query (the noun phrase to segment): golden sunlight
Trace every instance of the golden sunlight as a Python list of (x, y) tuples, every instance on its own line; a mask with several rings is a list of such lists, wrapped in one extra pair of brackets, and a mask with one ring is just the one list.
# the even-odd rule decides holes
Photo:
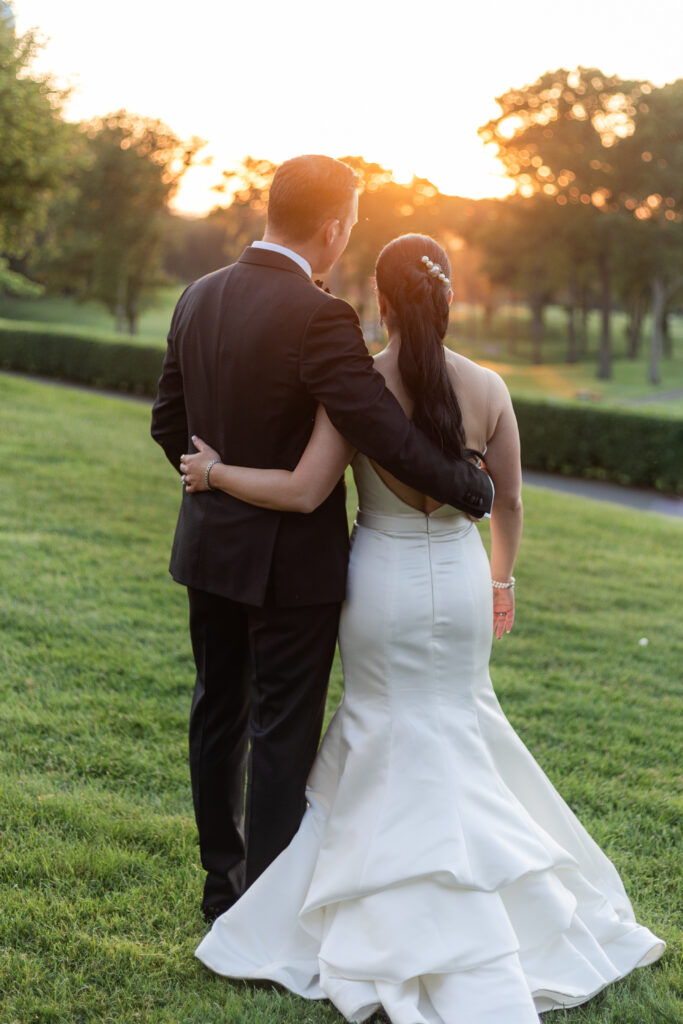
[[(370, 150), (364, 159), (376, 161), (393, 173), (394, 179), (402, 183), (410, 182), (414, 176), (428, 178), (439, 191), (446, 194), (478, 198), (490, 197), (501, 198), (511, 193), (513, 185), (503, 174), (501, 166), (491, 151), (495, 148), (480, 145), (475, 135), (467, 148), (471, 151), (467, 159), (455, 161), (447, 159), (426, 161), (424, 166), (416, 166), (414, 154), (389, 151), (385, 157)], [(219, 193), (214, 188), (221, 183), (222, 171), (238, 164), (240, 158), (233, 154), (215, 151), (211, 154), (211, 165), (191, 167), (186, 173), (171, 206), (177, 211), (191, 215), (200, 215), (218, 205), (225, 205), (231, 194), (230, 187)], [(258, 154), (277, 163), (295, 153), (286, 151), (275, 154)], [(233, 191), (239, 187), (239, 178), (233, 181)], [(331, 155), (342, 156), (341, 151)]]

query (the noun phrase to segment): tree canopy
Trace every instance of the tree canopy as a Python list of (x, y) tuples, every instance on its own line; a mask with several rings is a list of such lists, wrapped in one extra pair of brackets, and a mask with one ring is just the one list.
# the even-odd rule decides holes
[(62, 146), (69, 129), (61, 116), (65, 93), (57, 88), (49, 75), (36, 75), (30, 69), (39, 45), (34, 31), (19, 37), (15, 35), (13, 23), (5, 8), (0, 21), (0, 168), (0, 288), (20, 294), (34, 294), (41, 290), (10, 267), (7, 257), (23, 257), (35, 242), (37, 233), (44, 224), (49, 199), (63, 184), (66, 172)]
[[(683, 79), (656, 90), (650, 83), (608, 76), (596, 68), (548, 72), (535, 83), (506, 93), (497, 99), (502, 112), (479, 129), (484, 142), (494, 144), (518, 195), (529, 199), (529, 226), (533, 225), (531, 198), (544, 195), (562, 210), (554, 246), (545, 247), (548, 256), (561, 257), (558, 241), (565, 241), (572, 300), (577, 291), (571, 284), (589, 266), (599, 284), (602, 319), (599, 376), (609, 377), (611, 354), (610, 316), (616, 292), (635, 317), (642, 321), (642, 283), (649, 282), (653, 304), (650, 379), (658, 383), (662, 325), (666, 305), (683, 283), (683, 210), (680, 203), (683, 186)], [(549, 220), (559, 220), (549, 207)]]
[(143, 298), (162, 278), (161, 252), (164, 224), (163, 214), (185, 171), (203, 144), (197, 137), (183, 142), (162, 121), (138, 116), (122, 110), (83, 124), (75, 148), (70, 189), (54, 207), (51, 228), (51, 245), (39, 268), (48, 281), (81, 296), (100, 300), (116, 318), (118, 327), (134, 333)]

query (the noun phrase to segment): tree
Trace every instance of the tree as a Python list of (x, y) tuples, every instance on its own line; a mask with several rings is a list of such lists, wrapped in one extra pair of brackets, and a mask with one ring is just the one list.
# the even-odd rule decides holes
[[(49, 199), (61, 186), (68, 169), (64, 156), (64, 144), (68, 130), (60, 114), (66, 94), (55, 86), (49, 75), (37, 75), (31, 71), (31, 65), (39, 46), (33, 30), (17, 38), (6, 8), (0, 22), (0, 178), (0, 257), (24, 257), (44, 223)], [(0, 258), (0, 289), (29, 294), (37, 289), (9, 267), (7, 260)]]
[[(606, 380), (611, 374), (611, 343), (610, 320), (617, 239), (622, 208), (618, 196), (620, 187), (616, 169), (618, 156), (610, 157), (610, 150), (634, 133), (640, 103), (651, 90), (649, 84), (606, 75), (598, 69), (579, 68), (573, 71), (562, 69), (546, 73), (532, 85), (509, 91), (497, 99), (502, 113), (478, 130), (484, 141), (495, 145), (508, 175), (514, 182), (519, 195), (527, 198), (541, 193), (565, 208), (585, 206), (591, 212), (591, 232), (582, 231), (576, 254), (594, 261), (600, 285), (602, 322), (598, 376)], [(591, 253), (586, 252), (586, 242), (592, 239)]]
[(639, 244), (639, 225), (636, 221), (632, 226), (633, 236), (629, 239), (629, 243), (620, 247), (616, 271), (616, 287), (620, 305), (627, 314), (628, 318), (625, 331), (627, 357), (634, 361), (640, 354), (644, 319), (649, 309), (651, 298), (649, 279), (649, 269), (645, 255)]
[[(566, 279), (567, 339), (566, 360), (568, 364), (575, 364), (581, 355), (585, 354), (587, 343), (586, 322), (591, 281), (595, 271), (595, 252), (594, 219), (592, 209), (582, 205), (571, 207), (555, 203), (551, 212), (554, 225), (556, 246), (563, 255), (563, 265)], [(580, 311), (581, 315), (577, 323), (577, 315)]]
[(543, 358), (544, 310), (556, 291), (566, 272), (562, 248), (557, 245), (557, 209), (552, 201), (541, 194), (527, 199), (516, 197), (498, 202), (490, 208), (488, 217), (474, 232), (472, 240), (483, 249), (484, 257), (482, 267), (494, 283), (522, 293), (527, 297), (532, 317), (532, 361), (539, 365)]
[(162, 121), (137, 116), (122, 110), (81, 125), (75, 171), (70, 182), (70, 192), (60, 199), (53, 211), (52, 236), (55, 243), (51, 257), (42, 263), (41, 270), (49, 282), (82, 297), (100, 300), (116, 318), (117, 329), (135, 333), (142, 302), (161, 280), (161, 245), (163, 233), (163, 214), (184, 173), (203, 144), (198, 138), (181, 141)]
[(164, 274), (184, 282), (193, 281), (223, 266), (229, 261), (226, 257), (226, 236), (224, 228), (214, 214), (208, 214), (202, 217), (194, 217), (165, 211), (164, 218), (162, 249), (162, 265)]
[(632, 216), (634, 230), (632, 234), (643, 276), (649, 283), (652, 301), (652, 326), (648, 375), (650, 383), (659, 384), (667, 305), (683, 285), (683, 78), (659, 89), (653, 89), (641, 105), (633, 134), (622, 147), (623, 185), (619, 198), (625, 208)]

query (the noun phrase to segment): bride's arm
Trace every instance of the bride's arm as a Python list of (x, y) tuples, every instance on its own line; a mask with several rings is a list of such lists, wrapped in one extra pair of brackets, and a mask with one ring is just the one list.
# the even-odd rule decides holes
[[(262, 469), (222, 464), (219, 460), (209, 471), (209, 480), (212, 488), (221, 490), (248, 503), (273, 509), (310, 513), (327, 498), (339, 480), (353, 455), (354, 449), (332, 425), (323, 406), (318, 406), (313, 432), (307, 446), (294, 470)], [(187, 492), (191, 493), (206, 490), (206, 468), (213, 459), (219, 458), (218, 453), (199, 438), (194, 437), (193, 442), (199, 452), (191, 455), (183, 455), (180, 466)]]
[[(492, 580), (505, 582), (511, 579), (520, 543), (523, 523), (523, 509), (521, 495), (522, 479), (519, 434), (511, 399), (507, 388), (501, 378), (492, 374), (490, 396), (493, 419), (493, 431), (487, 445), (485, 460), (487, 469), (494, 483), (495, 495), (491, 518), (491, 552), (490, 563)], [(510, 630), (514, 621), (514, 589), (494, 588), (494, 629), (497, 637)]]

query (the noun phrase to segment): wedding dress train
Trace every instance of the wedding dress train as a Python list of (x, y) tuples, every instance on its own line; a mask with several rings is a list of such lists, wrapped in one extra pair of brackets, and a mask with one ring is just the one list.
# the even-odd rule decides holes
[(537, 1024), (539, 1012), (580, 1004), (625, 974), (662, 956), (666, 944), (637, 922), (616, 869), (577, 820), (509, 724), (494, 694), (488, 671), (492, 634), (492, 601), (488, 561), (476, 527), (462, 514), (446, 506), (427, 516), (410, 508), (386, 487), (365, 457), (357, 454), (353, 466), (361, 501), (351, 554), (348, 595), (339, 629), (345, 694), (326, 734), (308, 782), (308, 809), (291, 844), (230, 910), (220, 917), (195, 953), (214, 972), (233, 977), (270, 979), (307, 998), (329, 998), (349, 1021), (363, 1021), (381, 1006), (394, 1024)]

